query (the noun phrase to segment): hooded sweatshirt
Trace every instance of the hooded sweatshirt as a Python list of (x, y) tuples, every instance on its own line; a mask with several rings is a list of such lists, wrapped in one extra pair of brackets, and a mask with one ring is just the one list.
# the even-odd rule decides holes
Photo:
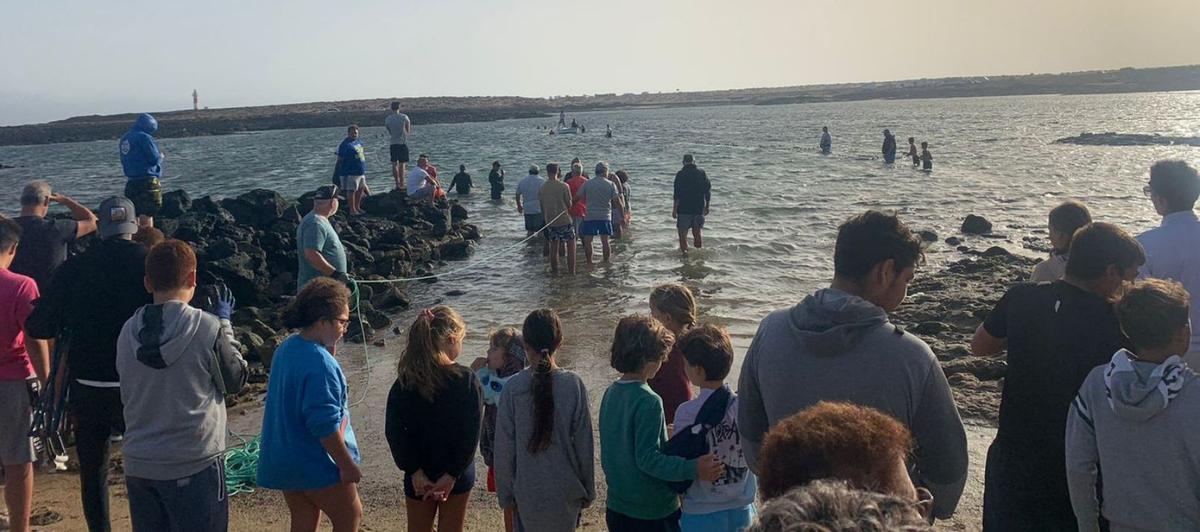
[(947, 381), (933, 353), (923, 341), (891, 324), (884, 309), (856, 296), (833, 288), (816, 291), (797, 306), (771, 313), (761, 323), (745, 357), (739, 383), (739, 430), (745, 455), (753, 470), (762, 470), (757, 458), (766, 432), (779, 421), (821, 401), (842, 401), (875, 408), (895, 418), (912, 432), (916, 444), (912, 470), (913, 481), (934, 493), (934, 516), (942, 519), (952, 514), (965, 485), (968, 461), (966, 435)]
[(126, 425), (123, 449), (125, 473), (132, 477), (154, 480), (173, 480), (188, 477), (200, 472), (220, 458), (225, 449), (226, 419), (224, 395), (238, 393), (246, 382), (246, 363), (235, 348), (230, 323), (180, 301), (169, 301), (160, 305), (147, 305), (139, 309), (125, 324), (118, 339), (116, 364), (121, 380), (121, 395)]
[(161, 177), (162, 170), (161, 165), (163, 157), (157, 146), (153, 134), (158, 130), (158, 124), (155, 118), (149, 114), (144, 113), (139, 116), (130, 130), (121, 137), (119, 145), (121, 160), (125, 176), (131, 180), (138, 180)]
[[(1175, 355), (1160, 364), (1135, 360), (1126, 349), (1117, 352), (1109, 364), (1097, 367), (1089, 373), (1070, 409), (1066, 432), (1066, 468), (1071, 501), (1081, 531), (1099, 531), (1098, 516), (1102, 514), (1109, 521), (1111, 531), (1200, 530), (1200, 426), (1195, 422), (1200, 415), (1200, 388), (1194, 372)], [(1096, 489), (1098, 474), (1102, 476), (1103, 504), (1099, 502)]]

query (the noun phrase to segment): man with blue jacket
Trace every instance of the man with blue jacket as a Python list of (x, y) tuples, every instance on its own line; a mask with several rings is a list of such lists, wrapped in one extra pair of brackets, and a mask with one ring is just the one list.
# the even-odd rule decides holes
[(153, 135), (158, 130), (158, 124), (154, 117), (143, 112), (137, 119), (130, 130), (121, 137), (119, 146), (124, 175), (128, 178), (123, 194), (133, 202), (138, 218), (138, 226), (143, 227), (152, 227), (154, 216), (162, 206), (162, 195), (159, 180), (162, 173), (161, 165), (164, 156), (158, 148)]

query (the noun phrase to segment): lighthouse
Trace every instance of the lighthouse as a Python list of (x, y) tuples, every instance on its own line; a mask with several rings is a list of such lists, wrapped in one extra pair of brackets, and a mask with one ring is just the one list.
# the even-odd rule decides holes
[(194, 89), (192, 94), (194, 111), (198, 111), (199, 110), (198, 103), (198, 94), (197, 90)]

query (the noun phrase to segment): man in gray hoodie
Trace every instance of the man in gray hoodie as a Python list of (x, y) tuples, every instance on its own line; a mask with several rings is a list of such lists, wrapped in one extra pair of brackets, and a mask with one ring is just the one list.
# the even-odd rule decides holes
[[(1195, 374), (1181, 359), (1191, 341), (1188, 292), (1179, 283), (1153, 279), (1139, 283), (1117, 303), (1116, 316), (1137, 353), (1122, 349), (1116, 352), (1109, 364), (1096, 367), (1088, 375), (1071, 407), (1066, 426), (1066, 469), (1072, 507), (1081, 532), (1100, 532), (1100, 515), (1109, 521), (1110, 530), (1200, 530), (1200, 431), (1194, 421), (1200, 416), (1200, 387)], [(1102, 474), (1103, 497), (1098, 497), (1098, 477)]]
[(238, 393), (246, 381), (246, 362), (239, 356), (229, 319), (235, 302), (226, 288), (219, 289), (211, 314), (189, 305), (196, 291), (196, 255), (190, 246), (182, 241), (169, 240), (156, 245), (147, 255), (145, 286), (153, 295), (153, 303), (140, 308), (125, 324), (118, 339), (116, 366), (121, 378), (121, 390), (126, 428), (123, 455), (133, 531), (177, 531), (222, 532), (228, 529), (228, 503), (225, 492), (224, 462), (226, 419), (224, 395)]
[(759, 451), (766, 433), (776, 422), (823, 400), (848, 402), (879, 409), (909, 427), (916, 444), (911, 476), (916, 484), (929, 489), (934, 496), (933, 516), (943, 519), (953, 514), (965, 484), (968, 460), (965, 432), (945, 376), (926, 343), (890, 323), (886, 314), (900, 305), (922, 254), (919, 240), (896, 216), (872, 210), (844, 222), (839, 229), (834, 256), (835, 276), (830, 288), (819, 290), (796, 306), (769, 314), (761, 323), (744, 360), (739, 385), (739, 430), (747, 459), (757, 473)]

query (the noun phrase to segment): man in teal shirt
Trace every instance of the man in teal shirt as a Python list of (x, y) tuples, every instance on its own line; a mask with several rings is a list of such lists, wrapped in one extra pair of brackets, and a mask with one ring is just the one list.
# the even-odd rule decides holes
[(303, 219), (297, 230), (297, 242), (299, 258), (297, 281), (297, 292), (313, 278), (328, 276), (343, 282), (347, 280), (347, 262), (344, 248), (328, 219), (338, 210), (337, 186), (327, 185), (319, 188), (313, 200), (313, 208)]

